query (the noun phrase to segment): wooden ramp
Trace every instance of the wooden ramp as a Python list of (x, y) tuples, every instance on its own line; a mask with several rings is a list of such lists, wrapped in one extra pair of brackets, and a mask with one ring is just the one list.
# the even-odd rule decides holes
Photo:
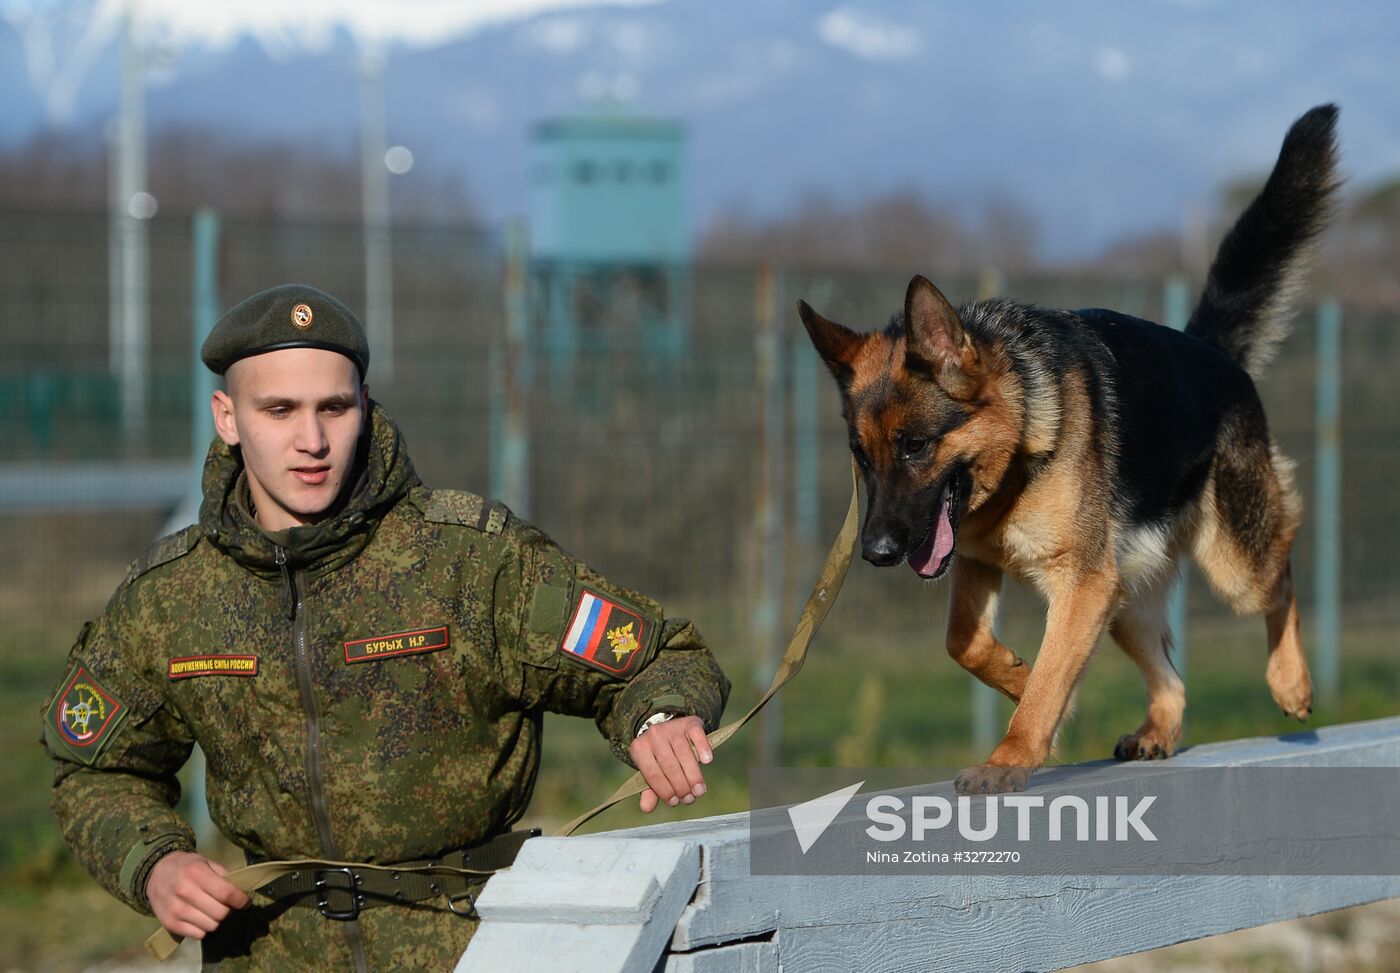
[[(516, 969), (632, 973), (771, 973), (799, 971), (1007, 971), (1052, 970), (1245, 928), (1400, 896), (1400, 876), (1092, 876), (894, 875), (798, 877), (749, 874), (749, 814), (743, 813), (572, 838), (537, 838), (526, 843), (514, 867), (492, 879), (477, 903), (483, 924), (457, 967), (458, 973), (488, 973)], [(1400, 767), (1400, 717), (1274, 737), (1192, 746), (1170, 762), (1181, 767)]]

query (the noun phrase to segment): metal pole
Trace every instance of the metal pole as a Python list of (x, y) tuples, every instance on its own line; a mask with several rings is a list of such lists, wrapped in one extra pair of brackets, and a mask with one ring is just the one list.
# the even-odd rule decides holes
[[(784, 589), (782, 572), (786, 561), (783, 525), (783, 487), (784, 399), (778, 323), (774, 309), (781, 284), (771, 269), (762, 265), (757, 274), (755, 290), (755, 350), (758, 398), (757, 449), (760, 465), (755, 506), (758, 574), (756, 592), (752, 605), (751, 627), (760, 662), (753, 675), (756, 687), (766, 689), (776, 671), (781, 652), (779, 624), (779, 609)], [(781, 699), (774, 698), (762, 714), (758, 742), (758, 766), (777, 766), (781, 749), (782, 721)]]
[(120, 305), (120, 347), (116, 357), (120, 363), (121, 409), (123, 434), (129, 448), (135, 445), (145, 425), (145, 400), (149, 346), (148, 242), (146, 214), (134, 208), (137, 194), (145, 192), (146, 174), (144, 95), (144, 56), (139, 37), (138, 3), (130, 2), (123, 25), (121, 104), (118, 128), (117, 191), (113, 216), (119, 228), (120, 252), (120, 280), (117, 298)]
[(202, 473), (204, 459), (215, 433), (210, 403), (216, 384), (216, 377), (203, 364), (200, 355), (202, 345), (217, 321), (220, 303), (218, 293), (218, 252), (221, 222), (218, 212), (206, 208), (196, 211), (193, 229), (194, 251), (194, 286), (191, 423), (192, 486), (197, 496), (202, 492)]
[[(1186, 674), (1188, 642), (1187, 621), (1188, 601), (1189, 567), (1183, 559), (1168, 602), (1168, 621), (1173, 647), (1173, 663), (1184, 680)], [(1175, 330), (1184, 331), (1189, 319), (1189, 304), (1190, 294), (1188, 281), (1182, 275), (1173, 275), (1166, 281), (1163, 294), (1164, 311), (1164, 323)]]
[(492, 397), (492, 441), (491, 494), (523, 517), (528, 516), (531, 485), (528, 416), (529, 371), (527, 357), (529, 346), (529, 312), (526, 288), (528, 271), (526, 233), (523, 223), (514, 220), (506, 229), (504, 284), (504, 326), (502, 339), (494, 343), (491, 351)]
[(818, 393), (818, 358), (806, 338), (792, 343), (790, 359), (793, 455), (792, 468), (793, 523), (799, 554), (804, 557), (814, 549), (818, 542), (820, 493), (818, 487), (819, 476)]
[[(980, 753), (990, 750), (1000, 739), (1004, 722), (1000, 717), (1000, 693), (980, 680), (972, 677), (972, 738), (974, 749)], [(1005, 281), (1001, 272), (994, 268), (984, 268), (979, 277), (978, 300), (986, 300), (1000, 296), (1005, 291)], [(994, 634), (998, 625), (994, 620)]]
[[(210, 402), (216, 383), (215, 376), (204, 366), (200, 356), (202, 346), (217, 320), (219, 307), (217, 274), (220, 219), (218, 213), (202, 208), (195, 214), (193, 228), (194, 258), (192, 351), (191, 440), (192, 469), (190, 490), (182, 512), (187, 523), (197, 521), (204, 457), (215, 434)], [(206, 782), (207, 763), (204, 752), (196, 745), (187, 764), (188, 786), (186, 790), (190, 823), (195, 833), (198, 846), (205, 849), (216, 833), (208, 808)]]
[(359, 61), (360, 85), (362, 194), (367, 328), (372, 366), (377, 380), (392, 380), (394, 342), (392, 248), (388, 171), (385, 159), (386, 147), (385, 58), (376, 52), (362, 52)]
[(1341, 372), (1340, 349), (1341, 311), (1336, 299), (1327, 298), (1320, 303), (1317, 313), (1317, 358), (1315, 520), (1316, 542), (1315, 567), (1315, 654), (1320, 701), (1334, 713), (1339, 698), (1341, 633), (1340, 614), (1341, 578)]
[[(820, 373), (818, 356), (805, 338), (800, 338), (791, 344), (790, 362), (793, 439), (792, 487), (794, 532), (799, 555), (804, 557), (814, 551), (820, 540), (820, 502), (819, 475), (820, 439), (818, 426)], [(828, 301), (833, 288), (830, 279), (819, 279), (810, 285), (809, 305), (822, 308)], [(790, 304), (780, 310), (786, 314), (794, 313)]]
[(125, 218), (127, 209), (122, 196), (121, 125), (120, 117), (107, 127), (109, 217), (108, 230), (108, 269), (109, 291), (108, 303), (109, 331), (109, 375), (120, 382), (124, 336), (123, 290), (122, 279)]

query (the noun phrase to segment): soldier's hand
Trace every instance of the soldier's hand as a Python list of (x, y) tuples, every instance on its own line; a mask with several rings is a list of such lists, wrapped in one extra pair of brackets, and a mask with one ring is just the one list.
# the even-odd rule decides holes
[(629, 754), (649, 787), (640, 796), (640, 810), (649, 814), (663, 801), (669, 805), (690, 804), (707, 791), (699, 763), (709, 764), (713, 757), (702, 720), (695, 716), (678, 716), (653, 726), (630, 744)]
[(172, 852), (159, 860), (152, 870), (146, 884), (146, 894), (155, 916), (164, 928), (174, 935), (199, 940), (216, 929), (232, 909), (245, 908), (251, 902), (247, 894), (223, 878), (229, 872), (221, 865), (193, 852)]

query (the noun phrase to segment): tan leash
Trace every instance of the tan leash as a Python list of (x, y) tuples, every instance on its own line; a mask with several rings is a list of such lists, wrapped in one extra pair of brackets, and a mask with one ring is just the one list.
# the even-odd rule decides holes
[[(322, 860), (298, 860), (261, 862), (233, 870), (224, 876), (225, 880), (246, 893), (250, 894), (281, 877), (299, 872), (332, 871), (368, 872), (463, 878), (488, 878), (497, 869), (476, 869), (436, 864), (412, 866), (338, 862)], [(145, 945), (148, 952), (158, 960), (164, 960), (174, 953), (182, 939), (161, 926), (147, 939)]]
[[(858, 469), (852, 460), (852, 494), (845, 520), (829, 552), (818, 579), (807, 601), (770, 685), (758, 702), (742, 717), (710, 733), (707, 738), (712, 748), (718, 748), (753, 718), (802, 667), (811, 642), (835, 601), (852, 561), (859, 520)], [(443, 865), (399, 866), (307, 860), (261, 862), (229, 872), (225, 879), (249, 894), (280, 877), (299, 871), (333, 870), (378, 871), (454, 877), (488, 877), (495, 869), (480, 870)], [(555, 832), (555, 836), (569, 836), (594, 817), (629, 797), (642, 793), (648, 787), (638, 771), (603, 803), (576, 818)], [(145, 948), (158, 960), (165, 960), (177, 949), (180, 940), (162, 927), (148, 938)]]
[[(753, 718), (802, 667), (811, 641), (834, 603), (843, 583), (853, 557), (859, 517), (858, 469), (852, 460), (852, 493), (845, 521), (829, 552), (819, 577), (806, 603), (770, 686), (759, 700), (744, 716), (710, 733), (707, 738), (712, 748), (720, 746)], [(647, 786), (641, 774), (637, 771), (606, 801), (571, 821), (556, 832), (554, 836), (568, 836), (594, 817), (629, 797), (642, 793)]]

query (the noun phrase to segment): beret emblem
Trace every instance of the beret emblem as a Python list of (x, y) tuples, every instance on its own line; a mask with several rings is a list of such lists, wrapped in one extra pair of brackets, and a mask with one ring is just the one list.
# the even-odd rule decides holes
[[(204, 341), (200, 353), (202, 361), (216, 374), (224, 375), (234, 362), (277, 349), (309, 347), (332, 351), (350, 357), (363, 377), (370, 359), (367, 337), (360, 322), (349, 308), (332, 296), (306, 284), (283, 284), (252, 295), (223, 313)], [(7, 0), (0, 0), (1, 8)]]

